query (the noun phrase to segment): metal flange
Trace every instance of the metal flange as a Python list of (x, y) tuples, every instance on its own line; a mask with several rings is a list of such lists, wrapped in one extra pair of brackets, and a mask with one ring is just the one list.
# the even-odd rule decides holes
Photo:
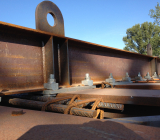
[[(63, 17), (60, 10), (59, 9), (53, 2), (49, 1), (44, 1), (40, 3), (36, 8), (35, 16), (36, 20), (36, 29), (48, 32), (59, 35), (64, 36), (64, 22)], [(50, 26), (47, 20), (47, 15), (48, 13), (52, 15), (54, 19), (54, 25), (52, 26)]]

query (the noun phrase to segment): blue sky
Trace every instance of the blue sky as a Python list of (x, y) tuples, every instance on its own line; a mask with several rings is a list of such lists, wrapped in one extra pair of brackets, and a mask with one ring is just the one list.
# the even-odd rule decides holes
[[(141, 24), (146, 21), (151, 22), (155, 21), (148, 15), (150, 9), (154, 9), (158, 1), (160, 4), (160, 0), (50, 0), (58, 6), (62, 13), (64, 20), (65, 32), (65, 36), (94, 43), (108, 46), (121, 49), (125, 46), (122, 39), (126, 34), (126, 30), (136, 24)], [(1, 21), (18, 25), (35, 29), (35, 12), (36, 6), (43, 0), (0, 0), (0, 21)]]

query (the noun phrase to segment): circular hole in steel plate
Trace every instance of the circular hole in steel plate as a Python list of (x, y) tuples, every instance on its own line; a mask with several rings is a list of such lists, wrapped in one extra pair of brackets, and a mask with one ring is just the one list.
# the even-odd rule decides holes
[(47, 15), (47, 19), (48, 23), (50, 26), (54, 26), (55, 22), (54, 19), (54, 15), (52, 13), (48, 13)]

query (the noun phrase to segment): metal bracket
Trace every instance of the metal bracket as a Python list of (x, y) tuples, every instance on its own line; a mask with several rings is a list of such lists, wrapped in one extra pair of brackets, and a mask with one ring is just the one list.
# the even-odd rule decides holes
[[(64, 22), (63, 17), (60, 10), (59, 9), (53, 2), (49, 1), (44, 1), (39, 4), (38, 5), (36, 8), (35, 16), (36, 20), (36, 29), (52, 33), (59, 35), (65, 36), (64, 35)], [(52, 26), (50, 26), (47, 20), (47, 14), (49, 13), (53, 16), (54, 20), (54, 25)]]

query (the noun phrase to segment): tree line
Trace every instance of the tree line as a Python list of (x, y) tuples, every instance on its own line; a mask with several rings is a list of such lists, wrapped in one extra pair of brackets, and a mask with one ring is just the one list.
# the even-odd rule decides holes
[(127, 34), (124, 38), (123, 36), (123, 40), (125, 44), (124, 50), (130, 51), (142, 54), (147, 54), (147, 50), (146, 47), (149, 42), (152, 46), (153, 57), (154, 56), (160, 56), (160, 7), (158, 2), (157, 1), (157, 6), (155, 6), (155, 10), (151, 9), (149, 12), (149, 16), (154, 19), (154, 22), (145, 22), (141, 24), (137, 24), (132, 27), (128, 29), (127, 28), (126, 34)]

